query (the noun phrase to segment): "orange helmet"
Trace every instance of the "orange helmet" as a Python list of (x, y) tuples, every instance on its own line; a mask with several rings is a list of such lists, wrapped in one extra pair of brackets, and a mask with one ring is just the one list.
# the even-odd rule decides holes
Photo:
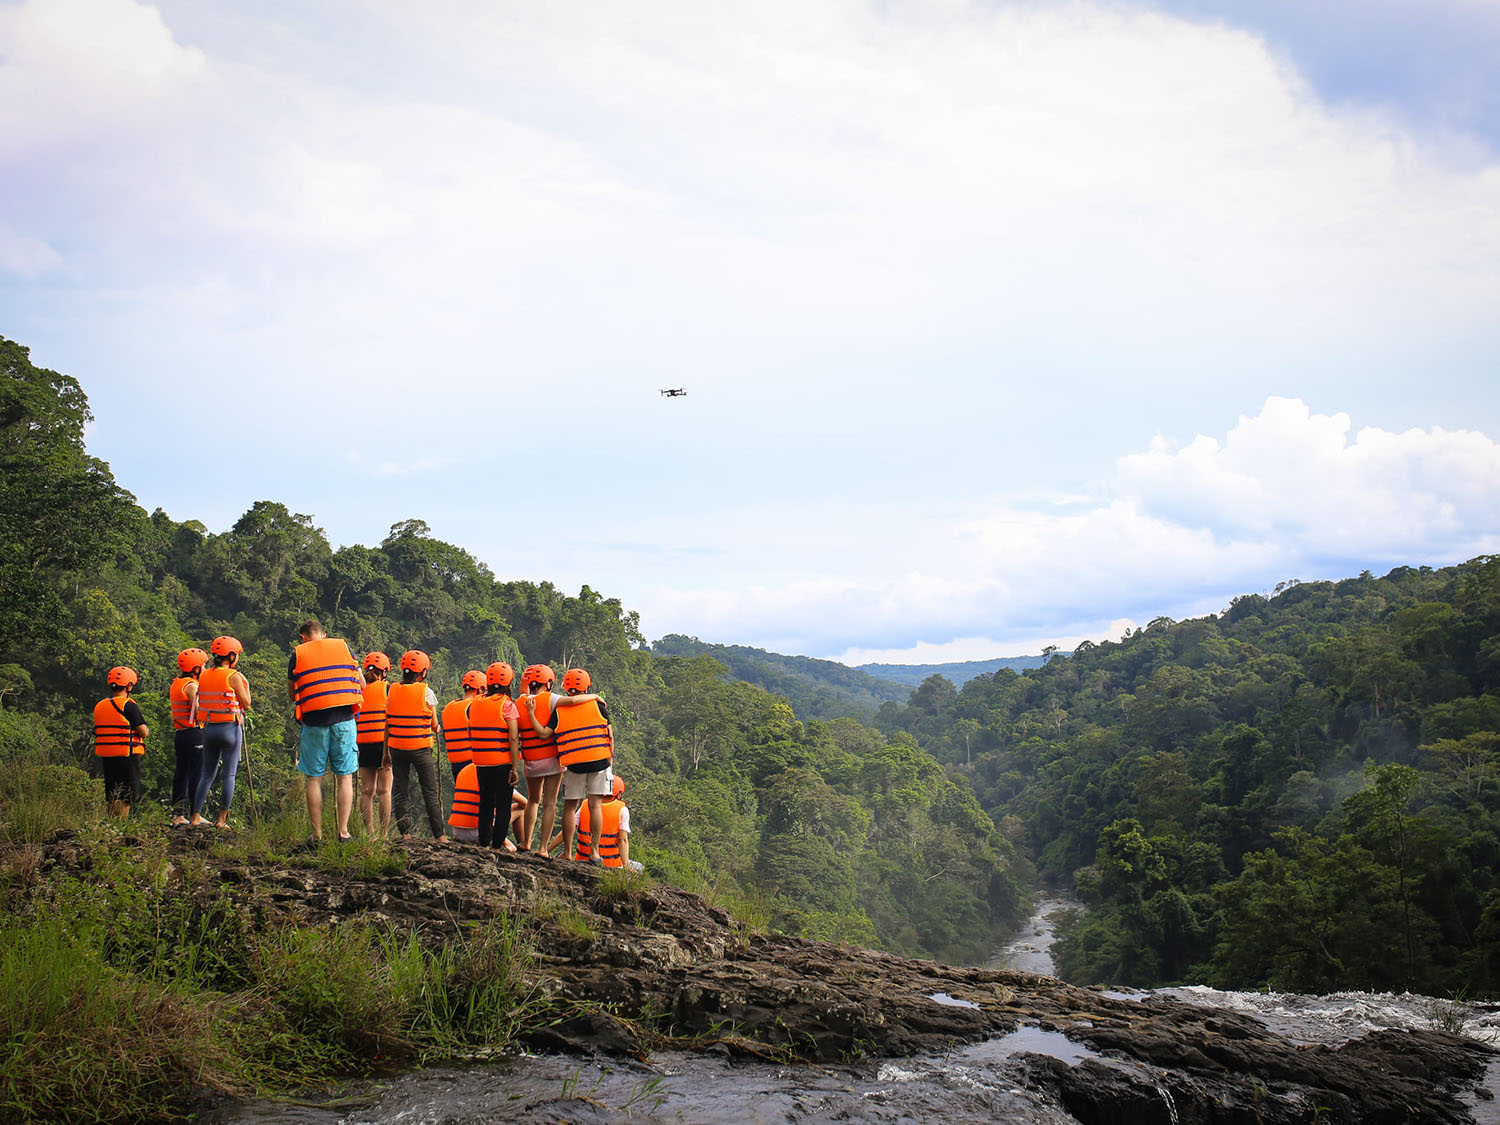
[(548, 664), (534, 664), (527, 667), (523, 673), (523, 682), (528, 685), (535, 683), (550, 686), (556, 679), (555, 672)]
[(418, 674), (430, 670), (431, 664), (429, 656), (421, 650), (408, 650), (402, 654), (399, 664), (400, 668), (403, 672), (410, 671)]
[(625, 790), (625, 782), (617, 775), (613, 777), (611, 785), (611, 793), (613, 798), (619, 799)]
[(507, 662), (493, 662), (486, 668), (486, 681), (488, 685), (509, 686), (514, 680), (514, 670)]
[(363, 668), (373, 668), (382, 672), (388, 672), (391, 668), (391, 662), (388, 656), (382, 652), (370, 652), (364, 657)]
[(201, 668), (209, 662), (209, 654), (198, 648), (188, 648), (179, 653), (177, 660), (177, 666), (182, 673), (190, 673)]
[(128, 688), (138, 685), (138, 676), (134, 670), (125, 666), (116, 666), (107, 672), (107, 682), (110, 686)]
[(477, 670), (471, 670), (464, 673), (461, 679), (461, 686), (466, 689), (472, 688), (484, 691), (487, 685), (487, 678), (485, 673)]
[(211, 644), (210, 651), (214, 656), (226, 656), (243, 653), (243, 646), (235, 637), (225, 635), (215, 638)]
[(582, 692), (587, 691), (591, 684), (591, 677), (585, 669), (575, 668), (567, 671), (563, 678), (563, 687), (565, 691), (577, 691)]

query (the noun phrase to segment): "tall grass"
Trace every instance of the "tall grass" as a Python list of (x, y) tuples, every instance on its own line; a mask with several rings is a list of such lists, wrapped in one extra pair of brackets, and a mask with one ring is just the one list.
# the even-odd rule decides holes
[(506, 1047), (539, 1014), (542, 1001), (526, 980), (534, 956), (519, 919), (504, 915), (445, 942), (366, 921), (314, 928), (270, 921), (254, 908), (238, 905), (191, 866), (198, 858), (169, 855), (163, 843), (121, 849), (117, 829), (105, 824), (85, 832), (81, 875), (12, 883), (8, 913), (0, 916), (0, 1120), (106, 1122), (184, 1116), (204, 1089), (268, 1095), (325, 1083), (338, 1077)]
[(26, 749), (0, 756), (0, 844), (15, 846), (39, 843), (60, 828), (77, 828), (100, 822), (106, 810), (101, 783), (75, 766), (50, 763), (42, 750)]

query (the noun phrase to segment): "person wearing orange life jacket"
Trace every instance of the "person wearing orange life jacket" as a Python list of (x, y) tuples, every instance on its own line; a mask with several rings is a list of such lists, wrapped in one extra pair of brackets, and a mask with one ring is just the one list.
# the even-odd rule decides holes
[(527, 799), (526, 810), (518, 837), (524, 851), (530, 848), (539, 807), (541, 811), (541, 829), (537, 847), (539, 854), (545, 857), (549, 854), (557, 802), (563, 776), (563, 768), (558, 758), (555, 739), (547, 725), (552, 719), (552, 685), (555, 680), (554, 670), (546, 664), (533, 664), (524, 670), (522, 679), (525, 690), (516, 700), (522, 762), (525, 776)]
[(411, 770), (415, 767), (425, 803), (429, 826), (434, 837), (440, 843), (448, 842), (442, 817), (440, 794), (432, 751), (434, 735), (438, 730), (438, 699), (425, 680), (432, 665), (429, 656), (421, 650), (407, 650), (399, 660), (403, 681), (390, 687), (387, 700), (386, 741), (393, 768), (393, 808), (398, 830), (404, 840), (409, 838), (413, 823), (408, 811)]
[(476, 768), (471, 761), (462, 764), (455, 777), (452, 808), (448, 821), (449, 833), (453, 839), (463, 843), (478, 843), (479, 808), (480, 794)]
[(297, 768), (304, 778), (303, 791), (311, 828), (310, 844), (321, 840), (323, 796), (321, 778), (331, 771), (334, 775), (336, 829), (340, 843), (351, 839), (348, 826), (353, 804), (353, 778), (358, 768), (356, 717), (363, 704), (364, 684), (359, 665), (345, 641), (328, 637), (319, 621), (310, 618), (299, 628), (299, 641), (288, 663), (287, 689), (300, 730)]
[(139, 683), (137, 673), (129, 667), (117, 666), (108, 671), (106, 681), (109, 694), (93, 707), (93, 723), (96, 755), (100, 760), (106, 799), (111, 815), (125, 819), (140, 796), (140, 764), (149, 731), (139, 706), (131, 697), (131, 691)]
[(209, 660), (209, 653), (197, 648), (188, 648), (178, 654), (177, 665), (180, 675), (173, 680), (168, 691), (174, 732), (174, 770), (172, 788), (173, 828), (186, 826), (202, 767), (203, 747), (203, 722), (197, 712), (198, 677)]
[(196, 698), (197, 715), (204, 721), (203, 764), (193, 802), (190, 826), (203, 827), (209, 823), (202, 815), (210, 789), (222, 768), (223, 778), (220, 808), (214, 827), (226, 830), (234, 793), (236, 773), (243, 747), (243, 716), (252, 704), (247, 680), (236, 668), (243, 649), (241, 642), (230, 636), (219, 636), (210, 645), (211, 663), (199, 676)]
[(509, 695), (515, 672), (507, 662), (493, 662), (486, 669), (486, 694), (469, 705), (470, 747), (479, 787), (478, 832), (477, 841), (481, 847), (505, 848), (510, 827), (515, 776), (515, 751), (519, 744), (517, 708)]
[(359, 808), (368, 833), (375, 836), (375, 805), (378, 797), (380, 815), (379, 837), (384, 839), (390, 832), (392, 808), (392, 766), (386, 744), (387, 675), (391, 667), (390, 659), (382, 652), (369, 652), (363, 660), (363, 697), (361, 709), (356, 716), (356, 748), (359, 766)]
[(486, 674), (477, 670), (472, 670), (464, 673), (461, 679), (462, 696), (450, 702), (444, 707), (441, 718), (444, 748), (450, 766), (456, 779), (463, 766), (471, 761), (469, 708), (472, 702), (484, 694), (487, 686)]
[(590, 808), (591, 846), (589, 862), (603, 866), (599, 851), (603, 800), (612, 790), (612, 735), (605, 703), (597, 694), (588, 693), (592, 679), (586, 669), (574, 668), (565, 673), (563, 680), (565, 695), (554, 699), (554, 711), (551, 722), (542, 726), (555, 735), (559, 759), (565, 770), (563, 785), (565, 856), (573, 856), (578, 808), (586, 801)]
[[(598, 852), (605, 867), (616, 867), (642, 870), (642, 864), (631, 860), (629, 855), (630, 821), (629, 809), (623, 800), (625, 782), (617, 775), (613, 778), (611, 795), (601, 803), (602, 818)], [(590, 842), (592, 835), (592, 824), (589, 807), (585, 805), (580, 808), (577, 831), (578, 851), (577, 859), (588, 862), (592, 854)]]

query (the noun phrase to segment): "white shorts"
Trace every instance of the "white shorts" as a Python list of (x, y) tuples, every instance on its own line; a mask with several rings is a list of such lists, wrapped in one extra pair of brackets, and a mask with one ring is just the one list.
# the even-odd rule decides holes
[(564, 771), (558, 757), (554, 755), (548, 758), (535, 760), (525, 759), (523, 765), (525, 775), (528, 779), (533, 778), (539, 779), (556, 775)]
[(611, 792), (613, 777), (611, 768), (591, 773), (579, 773), (569, 770), (564, 772), (563, 797), (565, 801), (580, 801), (591, 795), (608, 796)]

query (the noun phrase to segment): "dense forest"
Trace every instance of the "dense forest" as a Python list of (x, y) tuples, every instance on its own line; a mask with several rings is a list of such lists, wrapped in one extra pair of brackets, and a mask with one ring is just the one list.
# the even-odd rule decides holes
[[(285, 695), (285, 667), (299, 622), (316, 616), (357, 651), (422, 648), (433, 657), (432, 683), (441, 698), (457, 697), (460, 674), (494, 660), (587, 667), (608, 701), (617, 730), (617, 765), (634, 811), (632, 852), (652, 875), (708, 894), (765, 925), (790, 932), (957, 960), (979, 959), (1024, 909), (1025, 865), (961, 778), (951, 776), (903, 730), (878, 731), (850, 717), (802, 721), (784, 699), (734, 679), (709, 655), (651, 655), (633, 613), (586, 586), (574, 597), (546, 584), (503, 580), (461, 548), (436, 540), (417, 518), (397, 523), (377, 546), (332, 546), (311, 518), (270, 500), (258, 502), (224, 533), (142, 509), (83, 444), (89, 404), (74, 378), (33, 366), (26, 348), (0, 337), (0, 763), (41, 768), (49, 785), (76, 786), (92, 766), (90, 716), (109, 666), (129, 664), (142, 676), (137, 696), (153, 733), (143, 767), (148, 809), (170, 791), (172, 761), (167, 693), (177, 651), (228, 632), (244, 642), (243, 669), (255, 694), (236, 816), (297, 815), (293, 720)], [(255, 797), (242, 795), (248, 769)]]
[(977, 676), (991, 674), (1004, 669), (1020, 672), (1045, 665), (1050, 657), (1050, 652), (1044, 655), (996, 658), (984, 660), (924, 665), (907, 665), (872, 663), (857, 666), (856, 670), (912, 688), (919, 686), (924, 680), (933, 675), (940, 675), (959, 688)]
[(828, 660), (781, 654), (747, 646), (706, 643), (694, 638), (670, 633), (650, 645), (656, 655), (686, 657), (709, 655), (723, 665), (735, 679), (755, 685), (784, 698), (801, 719), (852, 717), (867, 721), (873, 718), (880, 705), (887, 702), (904, 703), (910, 694), (910, 687)]
[(885, 705), (876, 721), (884, 731), (909, 734), (973, 786), (985, 809), (1029, 852), (1043, 878), (1074, 885), (1089, 909), (1066, 926), (1057, 953), (1060, 974), (1074, 981), (1148, 985), (1188, 981), (1311, 992), (1347, 989), (1407, 989), (1440, 995), (1495, 995), (1500, 983), (1500, 556), (1440, 569), (1406, 567), (1338, 582), (1283, 583), (1271, 597), (1240, 596), (1221, 615), (1178, 622), (1162, 617), (1116, 642), (1089, 644), (1023, 676), (1006, 671), (973, 679), (960, 691), (942, 677), (925, 680), (905, 706)]

